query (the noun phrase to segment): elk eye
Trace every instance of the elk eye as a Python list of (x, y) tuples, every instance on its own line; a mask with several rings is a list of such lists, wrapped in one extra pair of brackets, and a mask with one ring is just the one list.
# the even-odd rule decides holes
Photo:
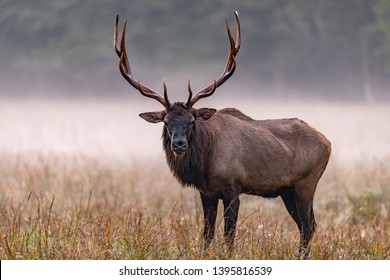
[(193, 125), (195, 123), (195, 119), (191, 121), (190, 124), (191, 125)]
[(168, 126), (168, 122), (164, 120), (164, 125), (167, 126)]

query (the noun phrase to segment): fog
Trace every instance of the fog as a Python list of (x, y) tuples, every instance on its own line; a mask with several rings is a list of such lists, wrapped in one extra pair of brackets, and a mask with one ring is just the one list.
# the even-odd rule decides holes
[[(150, 99), (140, 100), (126, 99), (117, 100), (109, 99), (60, 100), (29, 99), (1, 101), (0, 108), (2, 117), (0, 121), (0, 130), (3, 134), (0, 138), (0, 153), (4, 155), (36, 154), (47, 155), (68, 155), (76, 157), (85, 156), (118, 159), (132, 161), (139, 159), (163, 159), (161, 139), (162, 124), (152, 124), (146, 122), (137, 115), (142, 112), (162, 109), (160, 104)], [(332, 143), (332, 160), (342, 164), (359, 161), (368, 163), (372, 160), (379, 159), (388, 161), (390, 157), (390, 127), (387, 123), (390, 119), (390, 105), (386, 104), (379, 105), (332, 103), (321, 102), (267, 101), (258, 99), (248, 100), (226, 99), (222, 94), (199, 102), (198, 106), (214, 107), (218, 109), (225, 107), (235, 107), (252, 117), (258, 119), (297, 117), (305, 121), (326, 135)]]
[(388, 123), (390, 119), (389, 91), (390, 55), (388, 29), (390, 10), (389, 0), (366, 1), (339, 0), (319, 1), (179, 1), (67, 1), (62, 3), (42, 1), (11, 1), (1, 0), (0, 5), (0, 132), (0, 153), (44, 153), (120, 157), (163, 157), (160, 138), (162, 126), (149, 124), (138, 117), (138, 113), (162, 109), (159, 103), (142, 97), (123, 79), (118, 69), (118, 59), (112, 45), (115, 16), (119, 14), (128, 20), (126, 43), (135, 78), (162, 93), (163, 77), (167, 83), (170, 100), (183, 101), (187, 98), (187, 81), (189, 77), (194, 91), (207, 85), (219, 76), (225, 64), (228, 48), (228, 42), (224, 20), (228, 19), (232, 32), (236, 30), (233, 13), (237, 9), (241, 22), (242, 44), (238, 55), (236, 72), (213, 96), (199, 102), (198, 106), (221, 108), (234, 106), (255, 119), (299, 117), (321, 131), (331, 140), (335, 157), (343, 160), (389, 157), (390, 132)]

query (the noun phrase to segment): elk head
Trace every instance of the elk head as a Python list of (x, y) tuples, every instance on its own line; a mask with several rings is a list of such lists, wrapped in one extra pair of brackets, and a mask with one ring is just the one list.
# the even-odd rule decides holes
[(230, 45), (230, 50), (224, 70), (220, 77), (202, 89), (193, 96), (189, 80), (188, 87), (189, 94), (187, 102), (176, 102), (173, 104), (169, 101), (165, 81), (163, 85), (164, 92), (163, 96), (152, 89), (142, 84), (135, 79), (131, 71), (130, 65), (125, 46), (126, 20), (124, 22), (120, 45), (118, 43), (118, 26), (119, 16), (116, 17), (116, 21), (114, 33), (114, 45), (116, 53), (120, 59), (119, 68), (122, 75), (128, 82), (144, 96), (155, 99), (165, 107), (163, 111), (149, 112), (140, 114), (140, 117), (152, 123), (164, 122), (165, 128), (170, 138), (171, 146), (172, 151), (177, 155), (182, 154), (188, 149), (188, 138), (192, 131), (196, 121), (204, 121), (210, 118), (216, 111), (216, 109), (207, 108), (197, 109), (193, 108), (194, 104), (201, 99), (212, 95), (219, 86), (220, 86), (232, 76), (236, 67), (235, 57), (239, 50), (241, 41), (239, 15), (235, 11), (235, 15), (237, 26), (237, 30), (236, 41), (232, 38), (227, 19), (226, 24)]

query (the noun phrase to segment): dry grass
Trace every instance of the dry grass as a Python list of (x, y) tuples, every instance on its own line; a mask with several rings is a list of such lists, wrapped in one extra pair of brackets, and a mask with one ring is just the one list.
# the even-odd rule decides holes
[[(222, 233), (223, 220), (219, 214), (217, 235), (210, 249), (206, 253), (201, 249), (202, 215), (198, 193), (191, 189), (182, 189), (172, 177), (160, 151), (154, 157), (155, 147), (149, 152), (142, 151), (138, 157), (135, 136), (125, 130), (131, 121), (124, 118), (126, 110), (132, 111), (124, 105), (115, 104), (117, 110), (113, 110), (113, 104), (97, 106), (97, 111), (87, 107), (70, 106), (69, 110), (74, 110), (68, 123), (61, 110), (55, 115), (44, 122), (45, 116), (41, 111), (35, 118), (28, 113), (29, 104), (11, 104), (2, 105), (6, 108), (21, 106), (27, 121), (22, 124), (16, 122), (22, 117), (10, 111), (0, 123), (1, 130), (14, 127), (14, 133), (3, 137), (1, 141), (0, 184), (0, 259), (227, 259)], [(375, 107), (364, 117), (367, 107), (350, 107), (348, 111), (340, 105), (329, 109), (335, 111), (325, 119), (313, 117), (311, 110), (298, 113), (332, 139), (334, 154), (316, 193), (315, 208), (318, 228), (312, 241), (310, 259), (390, 259), (390, 150), (383, 139), (389, 139), (389, 128), (373, 129), (374, 123), (379, 127), (390, 119), (389, 106)], [(298, 232), (294, 223), (287, 213), (280, 199), (269, 200), (256, 197), (242, 196), (235, 252), (232, 259), (294, 259), (298, 245)], [(53, 142), (60, 142), (59, 151), (44, 138), (59, 124), (68, 129), (67, 137), (73, 133), (78, 141), (68, 144), (75, 147), (73, 151), (63, 143), (58, 135), (49, 135)], [(105, 128), (111, 135), (106, 135), (96, 132), (102, 119), (106, 119)], [(326, 105), (311, 109), (318, 113), (326, 110)], [(111, 145), (101, 152), (101, 144), (111, 141)], [(345, 120), (340, 114), (355, 115), (352, 119)], [(121, 142), (131, 138), (133, 142), (127, 147)], [(371, 135), (358, 130), (366, 126)], [(36, 137), (32, 140), (35, 146), (28, 141), (33, 132)], [(372, 150), (365, 149), (371, 140), (373, 146)], [(47, 130), (41, 129), (40, 122), (46, 124)], [(79, 152), (84, 146), (88, 148), (86, 153)], [(158, 137), (152, 140), (158, 145)], [(354, 125), (357, 118), (361, 123)], [(156, 127), (158, 133), (162, 127)]]

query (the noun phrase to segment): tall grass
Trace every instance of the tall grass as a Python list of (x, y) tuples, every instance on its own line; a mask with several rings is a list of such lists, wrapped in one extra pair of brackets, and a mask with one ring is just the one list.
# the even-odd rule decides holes
[[(159, 160), (150, 160), (146, 163), (133, 164), (93, 158), (68, 158), (63, 156), (35, 157), (22, 158), (9, 156), (1, 167), (3, 174), (1, 188), (0, 259), (226, 259), (291, 259), (295, 257), (299, 241), (298, 230), (279, 199), (271, 200), (248, 196), (242, 197), (235, 252), (232, 256), (227, 256), (222, 234), (223, 218), (219, 215), (217, 235), (210, 249), (202, 251), (202, 214), (197, 192), (191, 189), (181, 189)], [(378, 160), (375, 178), (369, 179), (373, 165), (367, 171), (363, 165), (356, 164), (352, 183), (356, 183), (356, 188), (349, 188), (346, 181), (349, 176), (348, 171), (330, 167), (319, 187), (316, 196), (315, 206), (318, 228), (311, 245), (311, 259), (390, 259), (390, 243), (388, 233), (390, 229), (390, 168)]]
[[(160, 127), (153, 127), (153, 132), (143, 130), (149, 125), (128, 117), (139, 111), (137, 104), (129, 108), (125, 102), (60, 104), (47, 102), (2, 102), (0, 106), (3, 117), (0, 121), (0, 238), (0, 259), (260, 259), (294, 259), (298, 250), (299, 236), (297, 227), (287, 212), (280, 198), (270, 200), (252, 196), (242, 195), (234, 253), (227, 256), (223, 236), (222, 208), (220, 204), (216, 236), (210, 248), (204, 252), (202, 247), (203, 216), (198, 192), (190, 188), (182, 189), (170, 173), (162, 155), (159, 141)], [(311, 243), (310, 259), (390, 259), (390, 151), (389, 146), (390, 130), (386, 124), (390, 117), (389, 106), (384, 105), (368, 107), (361, 105), (347, 107), (342, 104), (337, 105), (295, 106), (277, 104), (280, 111), (268, 110), (269, 105), (238, 107), (255, 118), (299, 116), (325, 133), (331, 140), (333, 147), (331, 160), (317, 189), (314, 205), (318, 228)]]

